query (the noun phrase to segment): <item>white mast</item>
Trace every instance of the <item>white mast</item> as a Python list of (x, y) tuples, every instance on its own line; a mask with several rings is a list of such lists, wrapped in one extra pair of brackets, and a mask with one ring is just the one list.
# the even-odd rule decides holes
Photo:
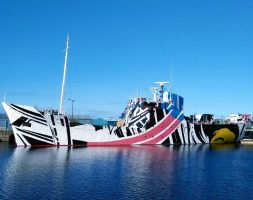
[(62, 84), (61, 94), (60, 105), (59, 114), (63, 114), (63, 101), (64, 97), (65, 83), (66, 78), (67, 64), (68, 53), (69, 43), (69, 34), (67, 34), (66, 44), (65, 55), (64, 66), (64, 70)]
[(172, 102), (172, 63), (171, 61), (170, 75), (170, 100), (169, 98), (171, 104)]
[(157, 102), (157, 93), (159, 89), (160, 88), (154, 87), (152, 87), (150, 88), (153, 95), (153, 101), (156, 102)]

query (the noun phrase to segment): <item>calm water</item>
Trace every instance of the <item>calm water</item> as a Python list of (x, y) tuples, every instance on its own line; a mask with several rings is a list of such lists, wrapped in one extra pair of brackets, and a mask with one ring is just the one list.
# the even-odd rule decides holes
[(253, 199), (253, 146), (239, 145), (220, 145), (216, 146), (202, 145), (164, 146), (146, 146), (112, 147), (68, 148), (63, 147), (59, 148), (46, 148), (40, 149), (14, 148), (0, 143), (0, 199), (193, 199)]

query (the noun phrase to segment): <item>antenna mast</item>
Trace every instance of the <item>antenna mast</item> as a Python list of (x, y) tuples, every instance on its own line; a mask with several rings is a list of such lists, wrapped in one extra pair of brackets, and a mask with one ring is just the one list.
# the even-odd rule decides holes
[(171, 61), (170, 72), (170, 100), (169, 98), (171, 104), (172, 102), (172, 63)]
[(65, 83), (66, 78), (67, 64), (68, 53), (69, 45), (69, 34), (67, 34), (66, 45), (65, 53), (64, 68), (63, 78), (62, 85), (61, 94), (60, 105), (59, 114), (63, 114), (63, 101), (64, 97)]
[(157, 93), (159, 89), (160, 88), (155, 87), (151, 87), (150, 89), (153, 96), (153, 101), (156, 102), (157, 102)]
[(165, 84), (169, 84), (169, 82), (155, 82), (155, 83), (160, 85), (160, 101), (162, 101), (163, 97), (164, 90), (164, 86)]

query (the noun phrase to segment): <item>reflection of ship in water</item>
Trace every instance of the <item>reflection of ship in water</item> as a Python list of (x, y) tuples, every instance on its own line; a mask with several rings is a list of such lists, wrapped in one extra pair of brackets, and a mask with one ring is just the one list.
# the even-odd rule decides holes
[[(219, 170), (230, 170), (219, 166), (226, 161), (238, 160), (236, 158), (242, 155), (231, 151), (238, 146), (234, 144), (229, 145), (229, 151), (227, 155), (215, 152), (226, 149), (228, 145), (221, 145), (213, 151), (215, 146), (206, 144), (199, 144), (195, 145), (179, 145), (161, 146), (141, 145), (131, 146), (109, 147), (78, 148), (76, 149), (64, 147), (60, 148), (41, 148), (37, 149), (25, 148), (16, 148), (12, 150), (11, 155), (3, 170), (4, 175), (0, 185), (2, 185), (0, 197), (5, 197), (5, 199), (14, 199), (18, 196), (21, 198), (27, 197), (34, 198), (39, 194), (42, 199), (50, 199), (54, 198), (61, 199), (73, 198), (77, 195), (95, 197), (91, 195), (98, 195), (102, 196), (113, 195), (122, 199), (128, 199), (134, 196), (143, 197), (155, 197), (154, 195), (161, 197), (165, 197), (177, 195), (177, 191), (181, 188), (181, 193), (186, 193), (191, 192), (192, 188), (187, 189), (182, 186), (192, 180), (203, 183), (193, 192), (198, 192), (200, 188), (204, 188), (212, 185), (215, 180), (220, 179), (219, 174)], [(241, 176), (240, 171), (230, 169), (234, 172), (234, 176)], [(220, 162), (222, 158), (224, 161)]]
[(233, 150), (239, 148), (240, 148), (240, 144), (236, 144), (230, 143), (223, 144), (211, 143), (209, 147), (210, 150), (215, 150), (220, 151), (225, 150), (223, 151), (229, 150)]
[[(43, 187), (50, 187), (53, 189), (48, 188), (47, 192), (53, 193), (57, 199), (62, 199), (63, 197), (61, 193), (63, 188), (65, 171), (67, 170), (67, 165), (63, 165), (68, 162), (70, 149), (66, 148), (14, 148), (12, 154), (9, 159), (6, 163), (3, 180), (1, 185), (5, 187), (2, 188), (2, 195), (6, 197), (6, 199), (14, 199), (21, 198), (26, 199), (28, 195), (32, 199), (36, 199), (38, 194)], [(39, 188), (37, 183), (42, 184)], [(46, 193), (45, 196), (39, 198), (45, 199)], [(8, 151), (10, 148), (8, 146)]]

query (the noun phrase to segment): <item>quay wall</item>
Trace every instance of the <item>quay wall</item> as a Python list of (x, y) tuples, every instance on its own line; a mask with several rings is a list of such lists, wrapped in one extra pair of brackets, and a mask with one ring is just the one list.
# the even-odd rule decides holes
[(14, 134), (13, 133), (12, 130), (4, 130), (0, 129), (0, 142), (8, 142), (9, 140), (10, 135)]

